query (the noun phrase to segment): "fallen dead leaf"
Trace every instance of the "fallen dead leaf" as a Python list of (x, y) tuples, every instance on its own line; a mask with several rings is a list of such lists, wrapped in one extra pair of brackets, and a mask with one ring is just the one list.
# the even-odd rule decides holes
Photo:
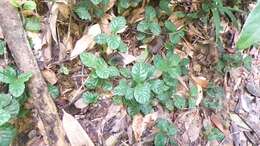
[(123, 58), (123, 60), (122, 60), (125, 66), (126, 65), (127, 65), (135, 61), (136, 61), (137, 58), (134, 56), (130, 54), (124, 53), (120, 53), (120, 54)]
[(58, 42), (57, 38), (56, 25), (58, 15), (59, 11), (59, 5), (58, 3), (54, 3), (51, 9), (49, 20), (49, 23), (50, 27), (53, 40), (57, 43)]
[(3, 39), (4, 38), (1, 27), (0, 28), (0, 39)]
[(89, 49), (93, 48), (95, 44), (94, 37), (101, 33), (101, 29), (99, 24), (94, 24), (96, 25), (93, 25), (88, 28), (85, 29), (88, 29), (87, 33), (86, 33), (77, 41), (75, 46), (73, 50), (72, 51), (70, 56), (71, 60), (78, 56), (79, 54), (83, 52), (87, 49)]
[(197, 97), (198, 97), (196, 101), (196, 105), (198, 106), (201, 102), (203, 98), (203, 90), (201, 86), (197, 85), (198, 93)]
[(109, 2), (107, 6), (106, 4), (105, 12), (111, 9), (115, 4), (117, 0), (109, 0)]
[(55, 72), (53, 72), (53, 71), (49, 69), (46, 69), (42, 71), (42, 74), (46, 81), (53, 85), (56, 83), (57, 83), (58, 79), (56, 76)]
[(248, 131), (252, 130), (251, 129), (237, 114), (233, 113), (229, 113), (231, 120), (236, 124), (242, 128)]
[(120, 132), (121, 133), (117, 133), (112, 135), (108, 138), (107, 138), (105, 142), (105, 146), (115, 146), (119, 139), (119, 137), (120, 137), (122, 133)]
[(84, 101), (83, 98), (79, 98), (74, 104), (76, 108), (81, 109), (82, 109), (88, 106)]
[(223, 132), (225, 136), (228, 136), (229, 135), (229, 131), (226, 129), (224, 127), (220, 119), (217, 115), (211, 115), (210, 120), (211, 118), (212, 123), (222, 132)]
[(203, 88), (207, 88), (208, 86), (208, 81), (205, 77), (199, 76), (200, 77), (196, 77), (192, 75), (191, 76), (191, 77), (195, 83), (202, 87)]
[(77, 120), (71, 115), (67, 113), (63, 110), (63, 114), (64, 113), (62, 121), (63, 127), (68, 138), (71, 144), (71, 146), (94, 146), (94, 144), (87, 133), (85, 131)]

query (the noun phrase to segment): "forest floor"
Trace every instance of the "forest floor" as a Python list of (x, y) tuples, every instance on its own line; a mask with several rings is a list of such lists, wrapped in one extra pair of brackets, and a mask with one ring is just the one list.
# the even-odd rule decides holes
[[(40, 18), (40, 26), (39, 31), (33, 32), (25, 28), (28, 37), (42, 74), (49, 87), (49, 91), (52, 96), (65, 129), (77, 126), (74, 130), (65, 130), (69, 141), (74, 138), (74, 145), (104, 145), (111, 146), (116, 145), (120, 146), (135, 145), (176, 145), (184, 146), (188, 145), (215, 146), (219, 145), (230, 146), (253, 146), (260, 145), (260, 48), (253, 47), (244, 51), (237, 50), (235, 44), (247, 15), (254, 8), (256, 1), (222, 1), (225, 7), (234, 8), (233, 15), (235, 20), (219, 10), (219, 18), (213, 18), (213, 10), (203, 11), (202, 6), (213, 7), (211, 2), (199, 0), (179, 0), (170, 2), (171, 14), (163, 13), (159, 5), (159, 1), (145, 0), (141, 2), (135, 7), (130, 7), (119, 14), (119, 3), (114, 0), (110, 0), (102, 17), (93, 17), (91, 21), (80, 18), (79, 14), (74, 11), (79, 2), (73, 4), (63, 0), (59, 2), (51, 2), (36, 0), (37, 9), (33, 11), (18, 9), (24, 23), (27, 18), (35, 17)], [(116, 66), (119, 70), (123, 68), (131, 70), (133, 65), (140, 62), (144, 62), (151, 65), (155, 64), (156, 56), (162, 56), (167, 59), (168, 50), (173, 51), (182, 61), (186, 59), (189, 62), (182, 66), (181, 74), (174, 79), (176, 85), (170, 99), (166, 101), (161, 101), (162, 95), (153, 93), (148, 105), (133, 105), (125, 101), (124, 96), (115, 96), (115, 89), (124, 75), (110, 79), (108, 84), (94, 89), (85, 85), (93, 71), (83, 63), (80, 54), (89, 52), (103, 58), (107, 64)], [(34, 113), (33, 101), (29, 98), (24, 105), (24, 110), (30, 111), (23, 117), (16, 120), (15, 125), (18, 131), (15, 145), (44, 146), (44, 140)], [(127, 24), (119, 36), (128, 47), (128, 51), (121, 52), (96, 44), (93, 36), (102, 32), (111, 35), (111, 29), (109, 24), (115, 16), (124, 16)], [(157, 15), (156, 20), (161, 27), (160, 35), (153, 35), (153, 31), (140, 35), (137, 24), (145, 19), (145, 8), (149, 5), (156, 9)], [(0, 69), (15, 65), (12, 55), (8, 50), (0, 58)], [(172, 22), (177, 30), (173, 33), (185, 33), (174, 40), (164, 27), (166, 20)], [(164, 73), (159, 71), (152, 75), (147, 78), (164, 80)], [(0, 83), (0, 92), (7, 92), (9, 87)], [(4, 41), (4, 37), (0, 30), (0, 39)], [(157, 85), (159, 92), (164, 89)], [(216, 34), (219, 25), (222, 29)], [(172, 126), (167, 127), (167, 121)], [(145, 39), (139, 39), (145, 35)], [(91, 138), (86, 141), (79, 139), (87, 139)], [(152, 88), (153, 92), (158, 90)], [(171, 61), (176, 61), (174, 57)], [(144, 92), (142, 96), (146, 96)]]

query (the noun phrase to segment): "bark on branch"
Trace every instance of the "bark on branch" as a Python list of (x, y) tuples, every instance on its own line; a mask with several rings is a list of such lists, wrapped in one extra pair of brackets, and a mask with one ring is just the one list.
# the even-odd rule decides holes
[(32, 97), (34, 100), (34, 106), (36, 109), (44, 127), (43, 131), (45, 138), (50, 146), (67, 146), (68, 144), (65, 139), (65, 133), (58, 115), (56, 107), (49, 94), (47, 88), (47, 86), (43, 78), (39, 69), (35, 58), (33, 54), (26, 36), (23, 27), (21, 20), (17, 11), (14, 7), (10, 5), (9, 0), (0, 0), (0, 24), (2, 28), (4, 36), (13, 57), (17, 66), (21, 71), (26, 72), (32, 72), (33, 76), (29, 82), (28, 86)]

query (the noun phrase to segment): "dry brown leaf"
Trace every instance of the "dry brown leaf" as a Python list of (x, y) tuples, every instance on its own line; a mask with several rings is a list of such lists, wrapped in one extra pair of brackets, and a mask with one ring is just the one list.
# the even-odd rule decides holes
[(144, 11), (145, 11), (143, 7), (135, 9), (131, 12), (131, 13), (128, 18), (128, 21), (126, 21), (130, 23), (128, 24), (133, 24), (137, 22), (142, 20), (143, 18), (144, 20)]
[(252, 129), (238, 116), (238, 115), (233, 113), (229, 113), (231, 120), (236, 124), (242, 128), (249, 131)]
[(225, 129), (218, 116), (216, 115), (211, 115), (210, 120), (211, 118), (212, 123), (222, 132), (223, 132), (225, 136), (228, 136), (229, 135), (229, 131), (226, 129)]
[(113, 16), (109, 15), (110, 14), (105, 14), (101, 19), (100, 25), (102, 32), (107, 33), (105, 34), (110, 34), (111, 33), (109, 25), (110, 24), (110, 20), (112, 20)]
[(153, 125), (158, 117), (158, 112), (153, 112), (155, 113), (148, 114), (144, 117), (140, 114), (134, 116), (133, 118), (132, 127), (135, 139), (139, 142), (141, 139), (141, 138), (143, 131), (148, 127), (146, 126)]
[(4, 38), (1, 27), (0, 28), (0, 39), (3, 39)]
[(117, 0), (109, 0), (109, 4), (107, 6), (106, 4), (105, 12), (111, 9), (115, 4)]
[(124, 65), (127, 65), (135, 61), (136, 61), (137, 58), (134, 56), (130, 54), (125, 53), (121, 53), (119, 54), (123, 57), (123, 61)]
[(64, 18), (68, 19), (70, 16), (71, 11), (70, 10), (69, 6), (65, 4), (60, 4), (58, 8), (59, 10), (59, 12)]
[(105, 146), (115, 146), (119, 139), (119, 137), (120, 137), (122, 133), (120, 132), (121, 133), (117, 133), (112, 135), (108, 138), (107, 138), (105, 142)]
[(201, 102), (203, 98), (203, 90), (201, 86), (197, 85), (198, 92), (198, 96), (196, 97), (198, 97), (196, 101), (196, 105), (198, 106)]
[(192, 75), (191, 76), (191, 77), (195, 83), (203, 88), (207, 88), (208, 86), (208, 81), (205, 77), (199, 76), (200, 77), (196, 77)]
[(75, 46), (71, 53), (70, 57), (71, 61), (73, 59), (83, 52), (87, 49), (89, 49), (93, 48), (95, 44), (94, 37), (101, 33), (101, 29), (99, 24), (95, 24), (95, 25), (90, 26), (87, 32), (88, 33), (86, 33), (77, 41)]
[(79, 98), (74, 104), (76, 108), (81, 109), (82, 109), (88, 106), (84, 101), (83, 98)]
[(58, 3), (54, 3), (51, 9), (49, 20), (49, 23), (50, 27), (53, 40), (57, 43), (58, 42), (57, 38), (56, 27), (56, 23), (58, 15), (59, 9), (59, 5)]
[(58, 81), (58, 77), (57, 79), (55, 72), (51, 71), (53, 70), (46, 69), (42, 71), (42, 74), (46, 81), (53, 85)]
[(64, 114), (63, 117), (62, 121), (63, 127), (68, 138), (71, 144), (71, 146), (94, 146), (94, 144), (88, 135), (77, 120), (71, 115), (63, 111)]

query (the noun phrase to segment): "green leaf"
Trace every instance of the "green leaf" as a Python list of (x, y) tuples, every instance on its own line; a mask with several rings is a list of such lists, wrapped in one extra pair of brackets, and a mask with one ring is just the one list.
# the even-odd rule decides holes
[(177, 84), (178, 84), (178, 80), (174, 78), (170, 78), (172, 77), (167, 73), (165, 74), (163, 74), (163, 79), (166, 85), (168, 85), (168, 86), (176, 88)]
[(154, 141), (154, 145), (157, 146), (165, 146), (167, 143), (167, 137), (165, 136), (161, 133), (157, 133), (155, 136)]
[(109, 73), (109, 77), (115, 77), (120, 76), (119, 70), (114, 66), (110, 66), (109, 68), (108, 66)]
[(35, 10), (36, 8), (36, 3), (33, 1), (25, 1), (23, 5), (23, 9), (26, 10)]
[(158, 79), (159, 80), (155, 80), (151, 82), (151, 88), (153, 92), (157, 94), (161, 94), (169, 89), (169, 87), (165, 85), (163, 81)]
[(174, 109), (174, 104), (173, 100), (170, 99), (165, 102), (165, 106), (169, 111), (173, 111)]
[(174, 104), (176, 108), (180, 109), (184, 109), (186, 106), (186, 101), (183, 97), (176, 95), (174, 99)]
[(14, 127), (8, 124), (4, 124), (6, 125), (0, 126), (0, 146), (8, 146), (13, 142), (11, 141), (15, 138), (16, 132), (16, 131)]
[(127, 44), (126, 44), (122, 41), (121, 40), (120, 45), (118, 48), (119, 51), (122, 52), (127, 52), (128, 51), (128, 47)]
[(29, 18), (26, 18), (25, 27), (25, 28), (27, 31), (38, 32), (40, 31), (41, 27), (40, 19), (37, 17), (33, 17)]
[(134, 98), (134, 89), (129, 87), (126, 89), (125, 98), (129, 100), (130, 100)]
[(119, 96), (114, 96), (112, 99), (113, 104), (118, 105), (123, 104), (122, 98)]
[(0, 93), (0, 109), (6, 106), (11, 102), (12, 98), (12, 96), (8, 94), (6, 94)]
[(168, 20), (166, 21), (164, 22), (166, 23), (164, 23), (167, 30), (171, 32), (176, 32), (177, 30), (176, 26), (170, 21)]
[(213, 21), (215, 28), (215, 32), (217, 42), (220, 38), (221, 24), (220, 15), (218, 10), (216, 9), (218, 8), (215, 8), (211, 9), (213, 17)]
[(97, 5), (103, 1), (101, 0), (91, 0), (91, 2), (95, 5)]
[(159, 36), (157, 35), (160, 35), (161, 31), (160, 25), (158, 23), (152, 22), (154, 23), (150, 23), (149, 27), (150, 31), (154, 34), (153, 35)]
[(177, 134), (177, 130), (176, 127), (167, 120), (165, 119), (159, 118), (157, 122), (156, 127), (158, 127), (160, 130), (160, 132), (164, 132), (165, 133), (169, 136), (173, 136)]
[(150, 24), (147, 22), (143, 20), (144, 21), (140, 21), (137, 26), (137, 30), (141, 32), (146, 32), (149, 28)]
[(165, 72), (166, 71), (170, 68), (169, 67), (167, 63), (160, 55), (156, 55), (153, 61), (156, 68), (161, 71)]
[(154, 21), (154, 20), (156, 17), (156, 13), (155, 9), (151, 6), (147, 6), (145, 9), (145, 19), (149, 21)]
[(2, 40), (0, 40), (0, 55), (3, 55), (5, 53), (6, 49), (5, 42)]
[(120, 16), (113, 18), (110, 24), (110, 28), (113, 33), (116, 33), (121, 30), (125, 28), (126, 24), (126, 21), (124, 17)]
[(62, 64), (60, 67), (59, 72), (65, 75), (69, 75), (70, 70), (64, 65)]
[(0, 82), (6, 83), (10, 83), (15, 80), (16, 80), (16, 71), (11, 67), (9, 66), (5, 69), (0, 69)]
[(174, 53), (167, 53), (166, 57), (167, 59), (167, 65), (171, 67), (175, 67), (180, 65), (179, 64), (181, 61), (180, 57), (178, 57), (180, 56)]
[(95, 93), (88, 92), (84, 92), (82, 96), (84, 102), (88, 104), (96, 103), (98, 99), (98, 95)]
[(213, 98), (220, 99), (225, 97), (225, 93), (223, 88), (218, 86), (210, 86), (207, 91), (208, 92), (206, 92), (209, 97)]
[(9, 89), (10, 95), (11, 93), (14, 97), (18, 97), (22, 95), (25, 89), (25, 85), (24, 82), (18, 81), (14, 81), (10, 83), (9, 85)]
[(105, 67), (100, 67), (102, 68), (97, 68), (96, 71), (97, 76), (103, 79), (108, 79), (110, 74), (110, 72), (109, 68)]
[(123, 96), (125, 95), (128, 88), (129, 88), (126, 80), (122, 79), (121, 81), (120, 79), (118, 86), (115, 87), (113, 93), (114, 95)]
[(139, 84), (135, 87), (134, 92), (134, 96), (137, 102), (141, 104), (147, 104), (149, 102), (151, 95), (150, 86), (147, 84)]
[(193, 98), (189, 98), (188, 103), (188, 107), (191, 108), (195, 108), (196, 106), (196, 100)]
[(161, 10), (162, 8), (163, 12), (164, 10), (169, 16), (172, 12), (170, 8), (170, 1), (168, 0), (160, 0), (159, 6)]
[(184, 38), (184, 32), (183, 31), (179, 31), (176, 33), (170, 33), (169, 36), (170, 42), (173, 44), (178, 44), (181, 40), (183, 36)]
[(19, 75), (18, 74), (18, 79), (17, 80), (22, 82), (26, 82), (27, 81), (32, 77), (32, 73), (23, 73)]
[(8, 112), (11, 116), (13, 118), (15, 118), (18, 114), (20, 110), (20, 105), (16, 99), (12, 99), (11, 103), (9, 105), (4, 108), (4, 110)]
[(134, 81), (138, 82), (142, 82), (146, 80), (148, 76), (149, 68), (148, 70), (147, 64), (143, 63), (137, 63), (133, 65), (132, 70), (132, 76)]
[(11, 117), (11, 116), (8, 112), (3, 109), (0, 108), (0, 126), (1, 126), (6, 123), (8, 122)]
[(224, 135), (219, 129), (215, 128), (211, 128), (207, 130), (210, 130), (206, 132), (208, 132), (207, 135), (207, 139), (210, 141), (215, 140), (222, 141), (223, 140), (225, 136)]
[(145, 115), (149, 114), (154, 112), (154, 110), (152, 106), (148, 103), (149, 104), (140, 104), (140, 106), (139, 106), (142, 113)]
[(198, 95), (198, 88), (196, 86), (192, 86), (190, 89), (190, 96), (195, 97)]
[(91, 16), (87, 8), (87, 5), (86, 7), (83, 3), (82, 5), (78, 5), (74, 10), (74, 11), (80, 19), (85, 20), (91, 20)]
[(108, 81), (104, 81), (102, 85), (102, 89), (106, 91), (109, 91), (113, 89), (113, 84), (112, 83)]
[(106, 44), (109, 36), (107, 34), (103, 33), (100, 33), (102, 34), (98, 34), (95, 38), (95, 42), (98, 44), (99, 44), (103, 45)]
[(90, 74), (89, 77), (86, 82), (85, 85), (88, 89), (94, 89), (100, 85), (101, 83), (101, 81), (94, 72)]
[(181, 70), (180, 66), (175, 67), (169, 68), (168, 72), (170, 76), (170, 77), (175, 79), (179, 77), (181, 74)]
[(94, 54), (90, 53), (81, 53), (80, 55), (80, 59), (83, 64), (87, 67), (94, 68), (96, 68), (98, 60), (98, 59)]
[(131, 78), (131, 71), (127, 68), (122, 68), (120, 69), (120, 73), (123, 77), (127, 78)]
[(55, 99), (60, 96), (60, 92), (58, 87), (50, 84), (48, 84), (48, 90), (52, 98)]
[(121, 40), (122, 39), (118, 36), (116, 35), (112, 35), (108, 37), (107, 41), (108, 47), (112, 49), (116, 49), (120, 46)]
[(130, 6), (129, 1), (130, 0), (119, 0), (119, 6), (125, 9), (126, 9)]

